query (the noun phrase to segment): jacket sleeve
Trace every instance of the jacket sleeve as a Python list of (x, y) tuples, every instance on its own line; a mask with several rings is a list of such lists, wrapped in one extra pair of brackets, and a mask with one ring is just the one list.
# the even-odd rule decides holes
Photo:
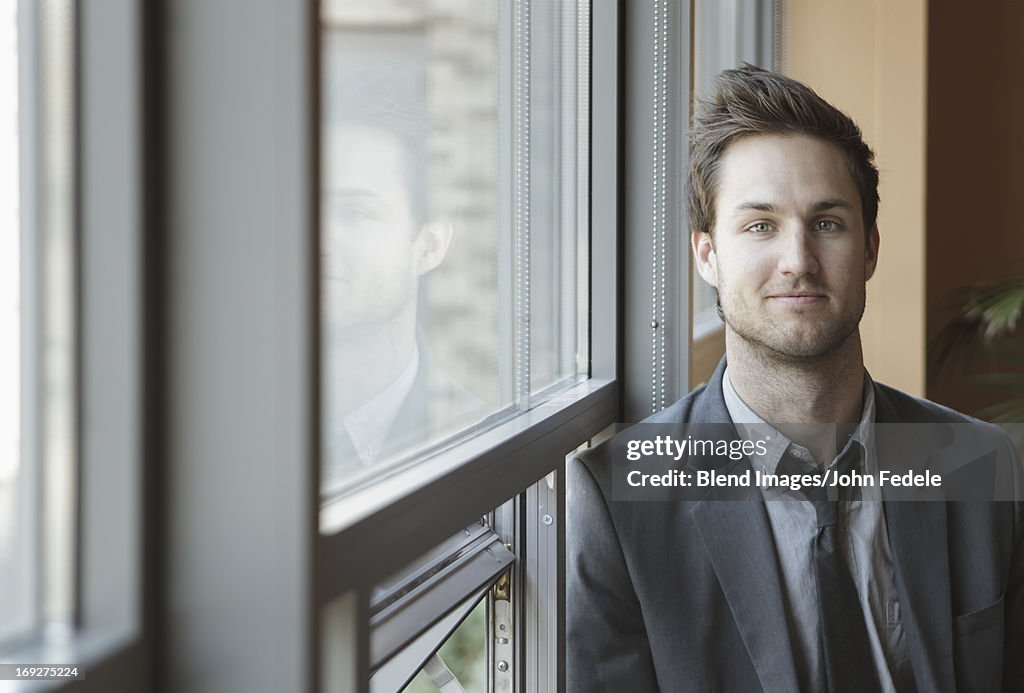
[(566, 612), (567, 692), (572, 693), (631, 692), (644, 693), (658, 691), (651, 652), (640, 605), (609, 508), (608, 501), (589, 465), (601, 465), (602, 454), (607, 455), (606, 448), (593, 451), (587, 461), (575, 459), (567, 467), (567, 497)]

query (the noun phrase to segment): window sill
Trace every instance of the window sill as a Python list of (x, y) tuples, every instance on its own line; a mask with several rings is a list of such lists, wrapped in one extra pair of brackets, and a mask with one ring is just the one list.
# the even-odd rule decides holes
[(146, 684), (141, 641), (137, 635), (124, 629), (85, 629), (72, 631), (69, 627), (54, 626), (47, 629), (39, 638), (24, 645), (0, 653), (0, 664), (72, 666), (79, 668), (79, 679), (51, 680), (16, 680), (0, 681), (0, 693), (20, 693), (30, 691), (73, 691), (146, 690)]
[(533, 409), (365, 488), (325, 503), (320, 512), (321, 542), (320, 601), (323, 605), (352, 586), (373, 584), (408, 562), (408, 557), (422, 553), (564, 463), (565, 455), (615, 420), (617, 394), (614, 381), (590, 379), (552, 398)]

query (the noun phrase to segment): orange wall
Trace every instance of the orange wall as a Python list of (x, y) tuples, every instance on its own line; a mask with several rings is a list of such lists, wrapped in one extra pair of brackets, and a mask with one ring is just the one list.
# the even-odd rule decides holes
[(855, 119), (875, 152), (881, 178), (880, 187), (881, 203), (878, 222), (881, 238), (879, 265), (875, 277), (868, 283), (868, 305), (861, 327), (866, 365), (876, 379), (917, 395), (925, 394), (925, 337), (926, 271), (925, 244), (927, 3), (923, 0), (881, 0), (852, 2), (847, 0), (784, 0), (783, 72), (806, 83)]

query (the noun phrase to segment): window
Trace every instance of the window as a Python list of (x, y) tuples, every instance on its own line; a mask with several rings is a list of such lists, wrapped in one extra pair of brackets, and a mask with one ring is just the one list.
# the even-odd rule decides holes
[(588, 142), (585, 11), (578, 2), (523, 2), (389, 3), (348, 1), (323, 3), (322, 70), (322, 310), (324, 491), (373, 483), (398, 463), (421, 457), (456, 437), (513, 417), (552, 393), (586, 377), (589, 369), (587, 333)]
[[(507, 605), (510, 569), (514, 556), (484, 521), (468, 527), (401, 570), (376, 588), (371, 602), (371, 691), (406, 691), (406, 685), (411, 684), (412, 690), (440, 690), (450, 678), (463, 687), (487, 687), (491, 647), (496, 647), (497, 640), (489, 637), (499, 604), (495, 594), (502, 585), (507, 592), (501, 597)], [(511, 648), (510, 638), (504, 638), (505, 647)], [(511, 636), (511, 622), (503, 630)]]
[(74, 200), (73, 3), (59, 0), (34, 3), (5, 0), (0, 5), (0, 228), (0, 330), (0, 580), (5, 586), (0, 595), (0, 645), (15, 646), (33, 640), (52, 627), (68, 627), (73, 616), (76, 485), (75, 265)]
[(152, 525), (144, 513), (155, 455), (144, 455), (141, 321), (147, 299), (143, 279), (143, 171), (140, 6), (132, 0), (85, 4), (68, 0), (2, 0), (0, 4), (0, 219), (3, 228), (0, 288), (0, 578), (0, 663), (74, 665), (86, 676), (72, 684), (76, 690), (145, 689), (152, 670), (146, 664), (143, 609), (152, 593), (143, 563), (143, 537), (152, 536)]
[(402, 4), (345, 2), (324, 4), (323, 65), (322, 236), (325, 488), (330, 489), (361, 475), (377, 475), (388, 460), (431, 445), (509, 405), (514, 393), (500, 382), (498, 191), (499, 163), (497, 3), (467, 3), (441, 13), (426, 3)]
[[(0, 599), (0, 642), (31, 628), (33, 614), (30, 607), (34, 600), (30, 589), (35, 581), (31, 571), (32, 563), (27, 553), (31, 536), (28, 507), (17, 500), (31, 495), (28, 485), (28, 470), (23, 468), (20, 449), (21, 431), (21, 326), (20, 313), (21, 241), (19, 233), (8, 233), (0, 237), (0, 302), (0, 393), (0, 530), (0, 576), (8, 588)], [(18, 202), (20, 188), (19, 153), (17, 4), (9, 1), (3, 4), (0, 19), (0, 87), (0, 128), (2, 160), (0, 166), (0, 225), (8, 229), (20, 229)]]
[[(323, 553), (326, 689), (340, 686), (335, 650), (354, 614), (357, 640), (364, 637), (370, 690), (555, 690), (558, 685), (562, 468), (564, 456), (612, 421), (615, 404), (608, 369), (593, 366), (591, 331), (614, 319), (614, 302), (593, 311), (591, 237), (614, 238), (614, 213), (591, 226), (591, 7), (585, 0), (385, 3), (345, 1), (321, 5), (321, 293)], [(604, 241), (600, 263), (615, 262), (614, 243)], [(608, 364), (607, 342), (595, 348)], [(616, 150), (614, 133), (600, 147)]]
[[(487, 689), (487, 650), (488, 638), (486, 601), (482, 598), (469, 612), (464, 621), (453, 631), (451, 636), (427, 662), (409, 685), (403, 689), (405, 693), (434, 693), (439, 690), (445, 693), (449, 690), (470, 693), (485, 693)], [(453, 682), (457, 682), (459, 688), (455, 688)]]
[[(0, 63), (0, 116), (20, 129), (4, 142), (1, 211), (22, 230), (2, 256), (19, 258), (14, 273), (4, 272), (0, 308), (0, 377), (36, 378), (0, 431), (0, 446), (19, 438), (18, 461), (0, 469), (0, 547), (18, 597), (0, 603), (4, 642), (30, 637), (47, 621), (71, 621), (75, 641), (102, 626), (115, 636), (90, 651), (152, 681), (164, 673), (173, 689), (216, 672), (242, 688), (315, 688), (316, 677), (388, 690), (391, 684), (544, 691), (559, 687), (565, 455), (616, 420), (650, 412), (688, 389), (671, 361), (686, 360), (689, 288), (674, 234), (684, 153), (689, 15), (679, 3), (591, 3), (581, 0), (329, 0), (311, 4), (256, 0), (244, 20), (205, 0), (166, 3), (0, 0), (13, 43), (0, 44), (18, 63)], [(64, 513), (26, 522), (40, 507)]]
[(554, 690), (558, 687), (561, 589), (558, 567), (562, 542), (564, 513), (557, 472), (553, 471), (480, 521), (473, 523), (378, 583), (370, 597), (369, 680), (371, 691), (427, 691)]
[[(693, 96), (695, 100), (706, 97), (713, 91), (713, 77), (721, 71), (746, 62), (772, 69), (775, 64), (775, 49), (776, 5), (783, 0), (696, 0), (694, 6)], [(696, 340), (707, 335), (722, 325), (716, 310), (716, 296), (713, 288), (703, 281), (698, 274), (693, 273), (693, 335)], [(711, 355), (712, 367), (720, 355), (721, 351)]]

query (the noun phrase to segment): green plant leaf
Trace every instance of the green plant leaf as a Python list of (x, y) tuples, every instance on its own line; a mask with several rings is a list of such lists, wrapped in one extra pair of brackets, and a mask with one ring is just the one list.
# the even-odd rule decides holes
[(969, 322), (979, 323), (986, 339), (990, 341), (1000, 336), (1014, 332), (1024, 310), (1024, 276), (1001, 281), (983, 288), (970, 300), (963, 311), (963, 315)]

